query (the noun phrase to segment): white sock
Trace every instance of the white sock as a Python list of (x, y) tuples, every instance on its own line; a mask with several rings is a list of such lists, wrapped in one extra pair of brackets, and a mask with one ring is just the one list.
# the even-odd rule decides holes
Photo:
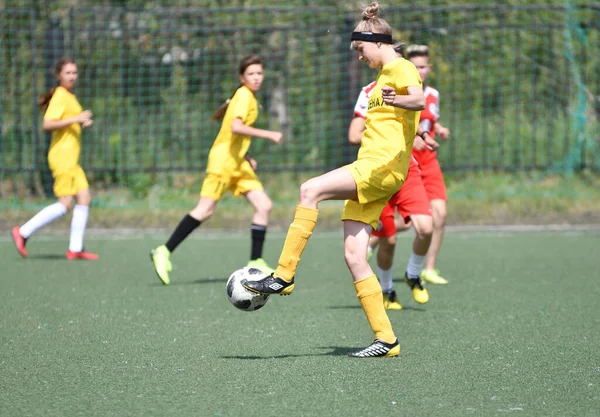
[(76, 205), (73, 211), (71, 226), (69, 249), (72, 252), (81, 252), (83, 249), (83, 239), (87, 222), (89, 210), (89, 206), (80, 205)]
[(383, 292), (389, 292), (393, 290), (392, 271), (392, 270), (391, 266), (388, 270), (384, 270), (378, 266), (376, 267), (377, 271), (377, 276), (379, 280)]
[(44, 208), (22, 226), (20, 228), (20, 233), (23, 238), (27, 239), (34, 233), (41, 228), (53, 222), (67, 213), (67, 209), (62, 204), (57, 202)]
[(424, 264), (425, 255), (421, 256), (417, 255), (413, 252), (409, 260), (407, 268), (407, 274), (409, 278), (414, 278), (419, 277)]

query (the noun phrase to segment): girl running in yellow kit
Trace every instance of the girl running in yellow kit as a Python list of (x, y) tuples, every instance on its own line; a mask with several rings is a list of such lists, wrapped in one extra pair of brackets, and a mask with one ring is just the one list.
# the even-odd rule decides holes
[(258, 56), (252, 55), (245, 58), (240, 62), (239, 73), (241, 85), (230, 100), (220, 107), (215, 114), (214, 119), (223, 119), (222, 126), (209, 153), (207, 171), (207, 175), (203, 183), (198, 204), (180, 222), (167, 242), (151, 251), (151, 258), (156, 272), (161, 281), (167, 286), (170, 282), (169, 273), (172, 269), (170, 255), (181, 242), (204, 221), (212, 215), (218, 202), (228, 190), (236, 196), (244, 196), (255, 207), (255, 213), (252, 219), (251, 232), (252, 245), (249, 266), (257, 268), (267, 274), (273, 271), (261, 257), (272, 203), (255, 173), (256, 161), (248, 156), (248, 151), (252, 137), (261, 137), (278, 144), (282, 137), (280, 132), (259, 129), (252, 127), (258, 115), (258, 103), (254, 94), (259, 90), (264, 78), (262, 62)]
[(242, 283), (248, 290), (263, 294), (290, 294), (294, 288), (294, 277), (300, 257), (315, 226), (318, 215), (318, 202), (325, 200), (346, 200), (342, 218), (344, 222), (344, 253), (346, 262), (353, 277), (356, 292), (371, 328), (375, 335), (374, 343), (363, 349), (349, 354), (354, 358), (399, 356), (400, 346), (384, 308), (381, 286), (367, 261), (367, 249), (371, 232), (377, 227), (380, 214), (392, 195), (400, 189), (407, 174), (412, 146), (417, 129), (420, 111), (425, 103), (420, 77), (414, 65), (398, 55), (394, 49), (390, 26), (385, 20), (378, 18), (379, 4), (375, 2), (365, 8), (362, 20), (357, 26), (351, 38), (361, 60), (372, 68), (381, 68), (369, 101), (364, 132), (357, 160), (351, 164), (307, 181), (300, 187), (300, 199), (294, 218), (287, 235), (277, 268), (270, 276), (258, 281), (246, 281)]
[(83, 110), (73, 92), (78, 76), (78, 67), (73, 59), (63, 57), (56, 63), (55, 74), (59, 86), (45, 94), (39, 99), (39, 106), (45, 110), (42, 128), (46, 131), (53, 132), (48, 157), (48, 161), (54, 180), (53, 190), (58, 202), (44, 208), (22, 226), (15, 226), (12, 230), (12, 236), (18, 251), (23, 257), (27, 257), (26, 242), (37, 230), (64, 216), (72, 206), (75, 197), (76, 202), (72, 216), (69, 249), (66, 253), (66, 259), (97, 260), (99, 255), (83, 250), (83, 238), (87, 222), (91, 197), (86, 176), (78, 161), (81, 147), (81, 130), (93, 124), (91, 110)]

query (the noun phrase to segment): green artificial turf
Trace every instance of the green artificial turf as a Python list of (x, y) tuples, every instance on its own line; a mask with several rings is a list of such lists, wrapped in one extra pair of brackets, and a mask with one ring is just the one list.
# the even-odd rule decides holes
[[(244, 233), (203, 233), (201, 228), (173, 254), (172, 284), (164, 287), (155, 276), (148, 257), (149, 249), (164, 242), (165, 236), (89, 236), (85, 247), (102, 255), (98, 262), (66, 261), (67, 237), (41, 236), (28, 242), (29, 258), (21, 260), (7, 236), (0, 241), (0, 416), (237, 416), (487, 416), (513, 414), (527, 416), (600, 416), (600, 256), (598, 232), (474, 233), (448, 232), (438, 265), (451, 284), (429, 287), (431, 302), (418, 306), (400, 280), (409, 254), (412, 232), (399, 236), (394, 272), (398, 292), (405, 309), (388, 313), (403, 348), (399, 359), (349, 359), (346, 352), (368, 345), (373, 337), (355, 294), (343, 257), (341, 232), (317, 234), (309, 242), (298, 271), (296, 289), (291, 297), (272, 297), (263, 309), (252, 313), (237, 311), (227, 300), (224, 283), (231, 272), (247, 262), (250, 237)], [(283, 241), (283, 234), (270, 234), (264, 256), (274, 265)]]

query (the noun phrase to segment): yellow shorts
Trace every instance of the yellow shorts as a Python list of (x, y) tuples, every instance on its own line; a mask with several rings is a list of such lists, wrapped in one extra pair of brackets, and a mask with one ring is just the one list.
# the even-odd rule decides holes
[(237, 172), (229, 174), (225, 173), (218, 174), (210, 173), (204, 179), (200, 194), (201, 197), (209, 198), (217, 201), (221, 199), (226, 192), (231, 191), (237, 197), (254, 190), (262, 190), (263, 186), (248, 162), (244, 161)]
[(349, 170), (357, 185), (357, 190), (358, 200), (346, 200), (342, 216), (342, 220), (352, 220), (361, 222), (372, 226), (374, 230), (377, 228), (380, 216), (389, 199), (400, 189), (404, 181), (408, 165), (399, 160), (395, 160), (391, 166), (390, 164), (382, 166), (380, 162), (368, 159), (361, 159), (343, 167)]
[(89, 188), (89, 185), (85, 174), (82, 168), (78, 165), (68, 169), (55, 169), (51, 171), (54, 178), (54, 183), (53, 190), (56, 197), (72, 196), (76, 194), (80, 191)]

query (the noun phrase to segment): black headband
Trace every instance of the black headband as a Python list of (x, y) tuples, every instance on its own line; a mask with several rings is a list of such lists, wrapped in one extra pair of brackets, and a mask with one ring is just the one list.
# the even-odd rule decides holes
[(393, 44), (392, 35), (369, 32), (352, 32), (351, 41), (356, 41), (377, 42), (389, 44)]

